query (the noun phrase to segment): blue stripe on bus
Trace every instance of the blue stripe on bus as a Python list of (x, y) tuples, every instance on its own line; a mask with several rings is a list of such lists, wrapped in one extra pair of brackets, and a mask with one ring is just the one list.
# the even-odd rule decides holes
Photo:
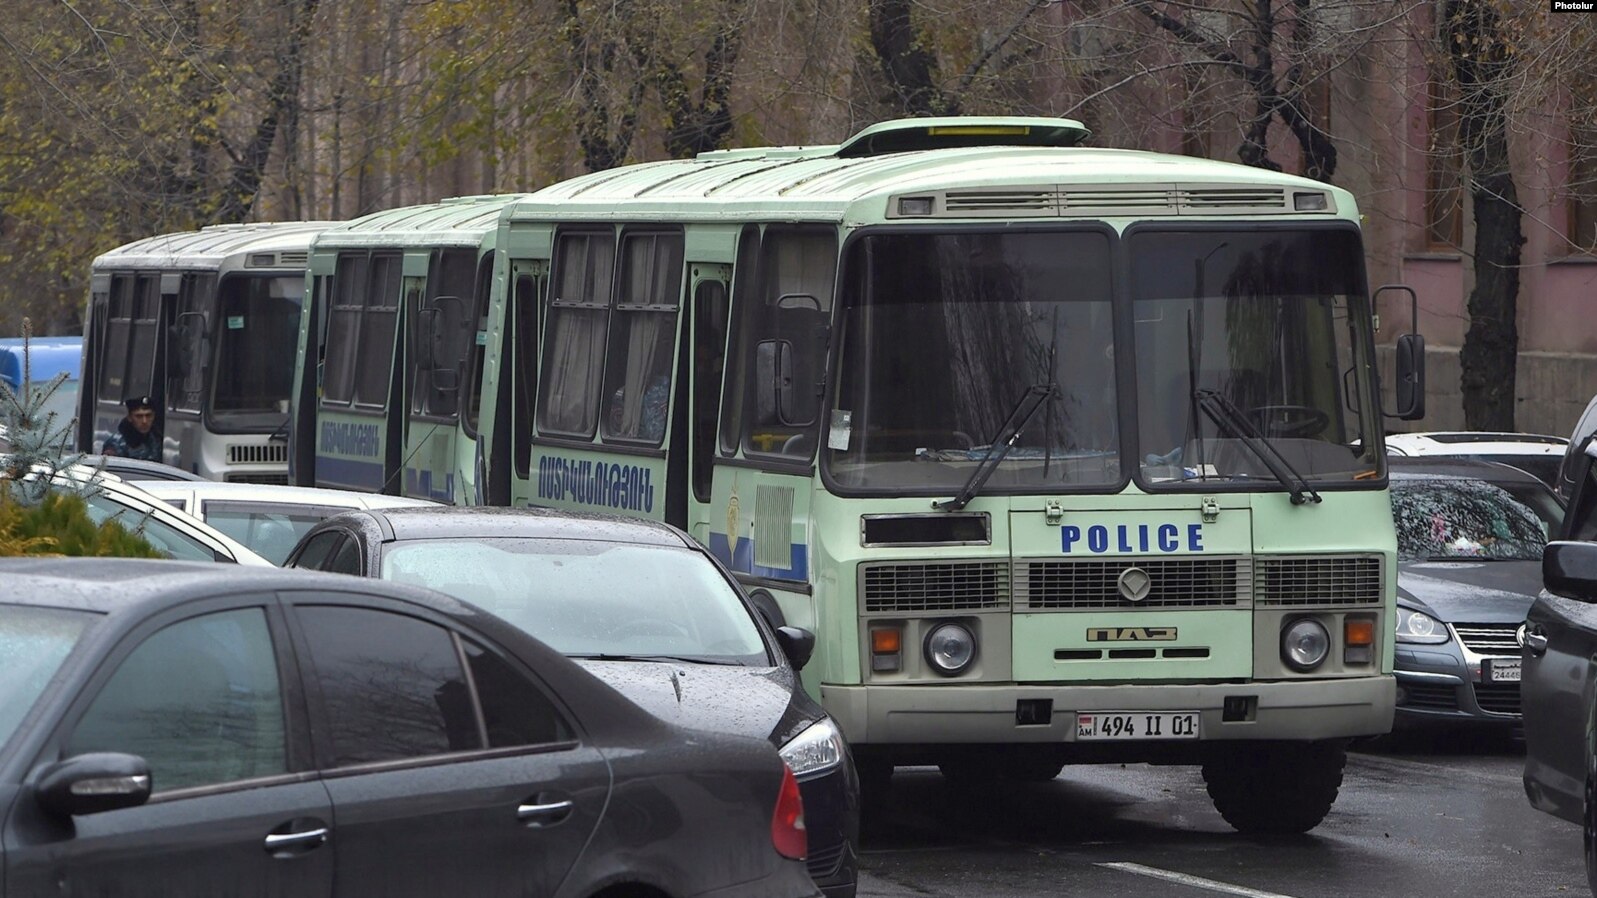
[(318, 455), (316, 459), (316, 480), (318, 485), (347, 488), (373, 492), (381, 491), (384, 484), (384, 467), (382, 463), (333, 458)]
[(426, 498), (446, 504), (453, 504), (454, 488), (454, 474), (449, 472), (444, 475), (444, 489), (434, 490), (433, 472), (429, 469), (406, 468), (406, 495)]
[(807, 546), (799, 543), (790, 544), (789, 549), (793, 562), (792, 567), (780, 569), (754, 564), (754, 540), (739, 537), (735, 547), (730, 546), (727, 535), (711, 531), (708, 546), (713, 555), (734, 571), (764, 578), (807, 582), (808, 560)]

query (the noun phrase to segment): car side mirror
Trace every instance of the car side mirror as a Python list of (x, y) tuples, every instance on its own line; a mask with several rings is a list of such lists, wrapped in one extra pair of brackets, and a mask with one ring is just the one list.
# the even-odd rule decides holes
[(1542, 563), (1544, 584), (1547, 590), (1555, 595), (1587, 603), (1597, 603), (1597, 543), (1569, 541), (1554, 541), (1545, 547)]
[(784, 626), (776, 628), (776, 637), (778, 644), (795, 670), (802, 670), (812, 656), (815, 644), (815, 635), (810, 631), (799, 627)]
[(41, 774), (36, 787), (37, 798), (42, 808), (53, 815), (64, 818), (144, 805), (150, 796), (152, 783), (148, 764), (142, 757), (119, 753), (89, 753), (68, 758), (50, 766)]

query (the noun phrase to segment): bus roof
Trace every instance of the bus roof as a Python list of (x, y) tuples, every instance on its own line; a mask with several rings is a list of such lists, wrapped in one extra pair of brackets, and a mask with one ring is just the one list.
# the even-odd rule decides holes
[[(583, 175), (547, 187), (514, 204), (509, 217), (543, 218), (556, 214), (600, 220), (641, 215), (700, 220), (746, 220), (754, 216), (862, 222), (892, 218), (1015, 218), (1285, 215), (1356, 218), (1356, 206), (1350, 193), (1317, 181), (1233, 163), (1141, 151), (1064, 146), (1086, 131), (1078, 123), (1060, 119), (944, 119), (889, 122), (869, 128), (839, 146), (763, 148), (705, 153), (694, 159), (647, 163)], [(1054, 138), (1025, 136), (1028, 146), (1002, 131), (1005, 123), (1046, 123)], [(930, 197), (930, 213), (895, 215), (890, 198)], [(950, 129), (967, 124), (941, 145), (930, 135), (905, 134), (905, 128)], [(1325, 196), (1324, 209), (1304, 209), (1294, 194)]]
[[(336, 223), (321, 221), (256, 223), (217, 225), (194, 231), (172, 233), (142, 239), (111, 250), (97, 257), (93, 263), (93, 269), (161, 268), (218, 269), (231, 258), (244, 254), (274, 254), (275, 258), (259, 267), (304, 265), (304, 255), (314, 234)], [(297, 263), (292, 256), (300, 253)]]
[(322, 232), (315, 240), (314, 249), (379, 246), (397, 247), (418, 246), (454, 246), (481, 247), (486, 237), (494, 233), (502, 208), (527, 194), (497, 194), (448, 198), (439, 202), (391, 209), (366, 215)]
[[(82, 337), (34, 337), (29, 341), (28, 350), (30, 375), (33, 383), (41, 384), (66, 371), (69, 380), (78, 379), (81, 367)], [(15, 391), (20, 385), (23, 373), (23, 340), (19, 338), (0, 338), (0, 380)]]

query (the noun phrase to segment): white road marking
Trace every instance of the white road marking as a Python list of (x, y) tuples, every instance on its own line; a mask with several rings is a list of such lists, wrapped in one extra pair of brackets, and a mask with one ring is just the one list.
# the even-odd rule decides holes
[(1102, 862), (1095, 865), (1125, 872), (1169, 881), (1192, 887), (1252, 898), (1292, 898), (1282, 894), (1263, 891), (1237, 885), (1129, 862)]

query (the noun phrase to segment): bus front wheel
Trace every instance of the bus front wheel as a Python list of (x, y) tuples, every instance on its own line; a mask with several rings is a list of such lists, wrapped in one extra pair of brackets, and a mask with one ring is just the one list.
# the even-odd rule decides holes
[(1346, 760), (1345, 742), (1337, 741), (1321, 742), (1288, 742), (1248, 743), (1219, 747), (1203, 764), (1202, 773), (1211, 799), (1222, 817), (1238, 831), (1250, 834), (1301, 834), (1314, 828), (1323, 820), (1337, 797)]

